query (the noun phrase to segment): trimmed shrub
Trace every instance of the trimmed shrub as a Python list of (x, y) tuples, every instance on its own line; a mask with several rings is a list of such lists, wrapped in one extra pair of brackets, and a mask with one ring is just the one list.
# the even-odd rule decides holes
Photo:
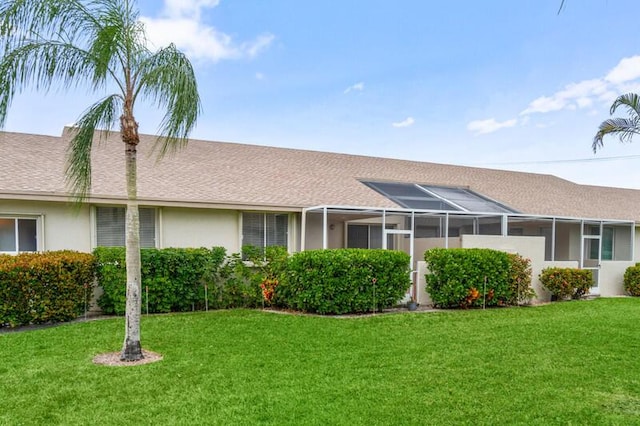
[[(518, 277), (523, 279), (527, 269), (522, 270), (524, 264), (520, 264), (512, 269), (511, 259), (507, 253), (495, 250), (475, 248), (467, 249), (457, 248), (453, 249), (435, 248), (426, 251), (424, 257), (430, 273), (426, 275), (426, 284), (427, 290), (435, 306), (445, 308), (462, 308), (505, 305), (514, 300), (512, 287), (517, 284)], [(521, 284), (526, 285), (526, 281)]]
[[(148, 307), (150, 313), (155, 313), (201, 309), (205, 307), (205, 285), (207, 286), (209, 306), (216, 308), (221, 297), (217, 286), (227, 251), (220, 246), (212, 249), (196, 248), (141, 249), (142, 294), (143, 312)], [(126, 299), (126, 278), (125, 249), (121, 247), (98, 247), (93, 251), (97, 261), (97, 274), (98, 284), (105, 290), (98, 303), (104, 313), (121, 315), (125, 313)]]
[[(141, 249), (142, 291), (143, 312), (156, 313), (210, 309), (217, 309), (262, 306), (264, 301), (261, 285), (268, 277), (276, 281), (286, 262), (287, 254), (286, 249), (279, 247), (268, 247), (264, 254), (257, 252), (247, 256), (246, 262), (238, 253), (227, 256), (225, 248), (216, 247), (212, 249), (196, 248)], [(123, 315), (126, 307), (126, 278), (125, 249), (121, 247), (99, 247), (94, 252), (98, 262), (97, 276), (99, 285), (103, 287), (104, 293), (97, 302), (104, 313)]]
[(543, 286), (555, 296), (559, 301), (567, 298), (578, 299), (587, 294), (593, 285), (593, 275), (591, 270), (571, 268), (562, 268), (555, 267), (543, 269), (539, 277)]
[(532, 299), (536, 297), (536, 293), (531, 286), (532, 279), (531, 260), (514, 253), (507, 253), (510, 262), (509, 275), (509, 284), (510, 296), (508, 300), (508, 304), (513, 305), (528, 304)]
[(349, 249), (330, 249), (305, 251), (292, 255), (287, 263), (286, 272), (276, 290), (274, 301), (277, 305), (302, 311), (329, 314), (364, 313), (391, 307), (398, 303), (410, 286), (410, 256), (402, 252), (389, 250)]
[(0, 326), (7, 325), (14, 327), (20, 325), (67, 321), (77, 318), (88, 308), (93, 289), (95, 266), (94, 257), (89, 254), (70, 251), (57, 251), (42, 253), (26, 253), (15, 256), (0, 255)]
[(632, 296), (640, 296), (640, 264), (636, 264), (635, 266), (628, 267), (625, 272), (623, 280), (624, 284), (624, 288), (627, 293)]

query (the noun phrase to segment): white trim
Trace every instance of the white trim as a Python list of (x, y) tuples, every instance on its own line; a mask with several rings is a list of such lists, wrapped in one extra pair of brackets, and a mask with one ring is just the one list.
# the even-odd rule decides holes
[(164, 238), (163, 215), (163, 207), (157, 207), (156, 210), (155, 242), (156, 248), (160, 249), (164, 248)]

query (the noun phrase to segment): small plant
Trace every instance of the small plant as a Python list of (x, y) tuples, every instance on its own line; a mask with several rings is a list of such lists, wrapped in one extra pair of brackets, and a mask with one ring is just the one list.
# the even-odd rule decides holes
[(262, 293), (263, 298), (266, 303), (271, 304), (275, 294), (275, 290), (279, 283), (278, 279), (270, 278), (266, 278), (261, 282), (260, 286)]
[(491, 306), (504, 306), (512, 297), (510, 279), (510, 259), (507, 253), (495, 250), (474, 248), (470, 249), (457, 248), (453, 249), (435, 248), (425, 252), (424, 257), (430, 272), (426, 277), (427, 290), (435, 306), (443, 308), (465, 308)]
[(511, 305), (520, 305), (530, 303), (536, 296), (536, 292), (531, 286), (532, 277), (531, 260), (515, 253), (509, 253), (508, 255), (510, 259), (509, 284), (511, 292), (511, 296), (508, 302)]
[(593, 275), (591, 270), (578, 269), (574, 268), (545, 268), (540, 275), (540, 280), (545, 288), (550, 291), (557, 300), (563, 300), (569, 298), (578, 299), (589, 293), (590, 288), (593, 286)]
[(629, 295), (637, 297), (640, 296), (640, 263), (626, 269), (623, 280), (624, 284), (624, 289)]

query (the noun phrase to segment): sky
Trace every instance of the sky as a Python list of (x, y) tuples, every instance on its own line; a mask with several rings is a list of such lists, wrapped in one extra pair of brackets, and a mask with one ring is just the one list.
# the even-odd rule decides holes
[[(463, 0), (453, 1), (395, 0), (139, 0), (138, 5), (153, 50), (173, 42), (192, 60), (198, 81), (203, 110), (192, 138), (314, 150), (550, 174), (582, 184), (640, 188), (640, 136), (632, 143), (623, 144), (613, 137), (606, 138), (604, 147), (594, 154), (590, 146), (600, 123), (609, 117), (610, 104), (621, 94), (640, 91), (640, 40), (634, 18), (640, 15), (639, 0), (568, 0), (559, 14), (560, 0)], [(4, 130), (57, 135), (92, 103), (103, 96), (86, 89), (68, 93), (25, 91), (15, 98)], [(142, 133), (156, 133), (162, 115), (150, 104), (138, 103), (135, 111)], [(626, 116), (626, 112), (618, 109), (617, 116)]]

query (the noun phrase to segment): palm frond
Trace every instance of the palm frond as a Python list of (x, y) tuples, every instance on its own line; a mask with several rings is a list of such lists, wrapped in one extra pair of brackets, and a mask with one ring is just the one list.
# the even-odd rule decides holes
[(640, 118), (640, 98), (637, 94), (633, 93), (628, 93), (618, 97), (613, 103), (610, 109), (610, 114), (613, 115), (616, 111), (621, 106), (625, 107), (628, 113), (630, 118)]
[(153, 102), (159, 107), (165, 109), (166, 113), (160, 126), (158, 139), (155, 148), (159, 149), (159, 158), (182, 147), (187, 143), (189, 134), (193, 128), (201, 111), (201, 105), (194, 71), (190, 62), (183, 53), (172, 44), (167, 47), (146, 58), (140, 65), (138, 76), (139, 81), (138, 92), (135, 94), (136, 98), (141, 95)]
[(76, 123), (73, 130), (74, 135), (67, 150), (66, 179), (76, 203), (81, 204), (88, 196), (91, 186), (91, 153), (95, 131), (100, 128), (99, 141), (105, 140), (118, 119), (119, 112), (122, 106), (122, 99), (120, 95), (111, 95), (96, 103), (83, 113)]
[(24, 88), (32, 84), (39, 90), (47, 91), (58, 82), (63, 89), (80, 86), (87, 81), (87, 75), (94, 74), (95, 62), (90, 53), (73, 45), (56, 42), (33, 42), (16, 48), (0, 58), (0, 126), (4, 125), (8, 109), (16, 92), (20, 92)]
[[(92, 11), (83, 2), (76, 0), (11, 0), (0, 3), (0, 35), (14, 43), (22, 38), (37, 38), (43, 40), (54, 40), (65, 39), (70, 40), (87, 33), (88, 29), (96, 24)], [(95, 3), (90, 1), (89, 5)]]
[(625, 118), (619, 118), (607, 119), (600, 124), (599, 129), (593, 140), (592, 147), (593, 151), (595, 152), (603, 146), (603, 137), (609, 135), (618, 136), (621, 142), (626, 143), (631, 142), (634, 135), (640, 134), (640, 117), (627, 119)]

